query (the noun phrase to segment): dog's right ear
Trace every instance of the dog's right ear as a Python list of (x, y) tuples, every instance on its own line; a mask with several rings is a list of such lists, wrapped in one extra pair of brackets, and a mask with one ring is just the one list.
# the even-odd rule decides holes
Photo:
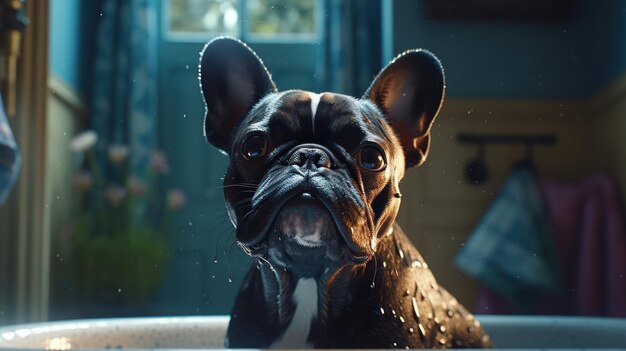
[(276, 91), (276, 87), (261, 59), (247, 46), (236, 38), (220, 37), (208, 42), (201, 53), (199, 78), (206, 109), (206, 114), (204, 120), (204, 131), (207, 141), (227, 153), (233, 131), (254, 105), (267, 94)]

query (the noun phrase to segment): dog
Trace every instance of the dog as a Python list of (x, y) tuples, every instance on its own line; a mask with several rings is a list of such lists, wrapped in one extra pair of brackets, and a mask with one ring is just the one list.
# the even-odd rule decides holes
[(443, 69), (438, 59), (426, 50), (410, 50), (398, 56), (377, 75), (361, 99), (334, 93), (314, 93), (300, 90), (278, 91), (261, 59), (238, 39), (220, 37), (209, 42), (200, 55), (199, 78), (206, 109), (204, 132), (209, 143), (229, 155), (230, 163), (224, 178), (224, 195), (228, 216), (235, 227), (238, 245), (256, 261), (238, 292), (228, 328), (225, 346), (235, 348), (398, 348), (491, 347), (490, 340), (474, 317), (435, 280), (426, 263), (395, 221), (401, 202), (399, 183), (406, 169), (423, 164), (429, 151), (431, 126), (441, 107), (445, 88)]

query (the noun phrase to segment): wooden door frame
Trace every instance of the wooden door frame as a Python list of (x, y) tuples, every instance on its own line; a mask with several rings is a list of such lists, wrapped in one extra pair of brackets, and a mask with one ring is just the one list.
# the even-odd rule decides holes
[(17, 71), (17, 113), (10, 121), (22, 155), (22, 166), (18, 180), (7, 202), (0, 207), (0, 285), (0, 310), (5, 309), (0, 317), (0, 322), (17, 323), (46, 320), (48, 309), (49, 283), (50, 241), (48, 201), (45, 196), (46, 178), (46, 155), (48, 58), (49, 0), (30, 0), (25, 3), (25, 10), (30, 22), (23, 32), (21, 50)]

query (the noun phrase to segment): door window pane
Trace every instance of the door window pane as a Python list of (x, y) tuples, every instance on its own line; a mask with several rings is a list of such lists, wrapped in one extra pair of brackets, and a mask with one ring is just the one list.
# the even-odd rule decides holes
[(305, 37), (310, 37), (315, 36), (316, 32), (315, 14), (316, 0), (247, 0), (247, 7), (250, 19), (248, 29), (250, 34), (254, 36), (272, 37), (272, 36)]
[(190, 33), (209, 33), (217, 35), (222, 35), (239, 36), (240, 32), (240, 24), (239, 0), (170, 0), (168, 17), (169, 21), (169, 32), (177, 34)]

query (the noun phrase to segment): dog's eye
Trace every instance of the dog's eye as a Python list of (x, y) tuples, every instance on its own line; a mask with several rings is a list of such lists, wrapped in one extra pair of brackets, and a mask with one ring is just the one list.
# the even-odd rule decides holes
[(386, 164), (384, 156), (381, 151), (377, 148), (372, 146), (364, 146), (360, 152), (360, 166), (365, 169), (371, 171), (379, 171), (385, 168)]
[(246, 138), (243, 144), (242, 149), (243, 154), (245, 158), (250, 159), (256, 159), (262, 157), (266, 155), (268, 150), (268, 144), (267, 140), (265, 136), (261, 134), (255, 134)]

